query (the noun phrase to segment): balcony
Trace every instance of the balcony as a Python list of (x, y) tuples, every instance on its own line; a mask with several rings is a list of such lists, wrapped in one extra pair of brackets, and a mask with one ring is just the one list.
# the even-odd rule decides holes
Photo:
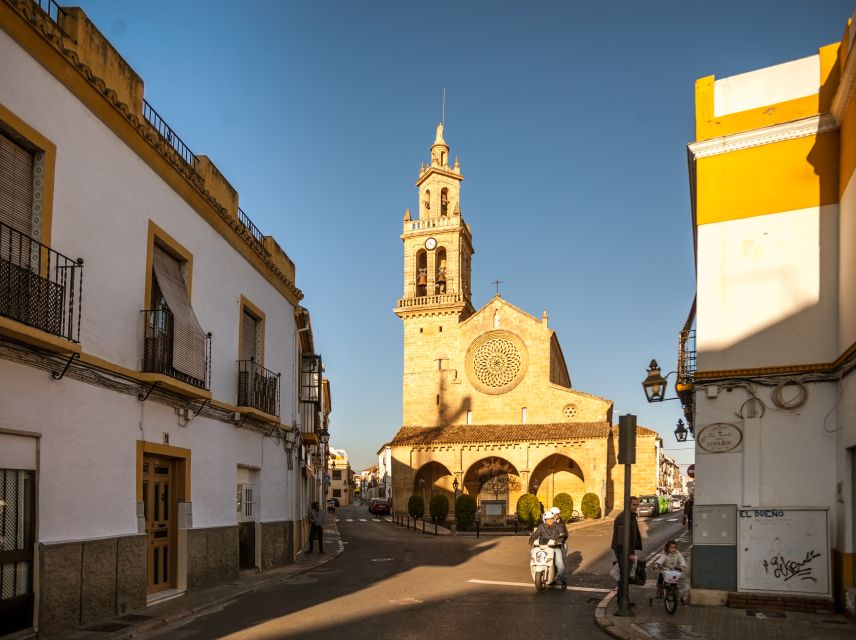
[(0, 222), (0, 333), (20, 341), (61, 353), (79, 353), (83, 259), (72, 260), (10, 226)]
[(211, 333), (205, 334), (177, 318), (166, 307), (155, 310), (144, 310), (144, 348), (141, 378), (145, 381), (166, 387), (173, 391), (194, 397), (210, 397), (211, 357)]
[(402, 298), (398, 300), (398, 308), (401, 309), (424, 307), (465, 302), (464, 294), (441, 294), (437, 295), (422, 296), (414, 298)]
[(251, 360), (242, 360), (238, 363), (238, 411), (251, 414), (255, 418), (271, 422), (279, 422), (280, 375), (269, 370)]

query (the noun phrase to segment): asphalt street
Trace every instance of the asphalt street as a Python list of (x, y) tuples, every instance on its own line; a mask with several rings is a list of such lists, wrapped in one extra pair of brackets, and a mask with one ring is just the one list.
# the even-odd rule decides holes
[[(572, 531), (568, 557), (570, 589), (536, 592), (529, 575), (527, 536), (427, 536), (372, 517), (363, 505), (340, 508), (336, 516), (345, 553), (332, 562), (270, 588), (240, 598), (216, 611), (148, 635), (153, 639), (250, 639), (346, 637), (350, 640), (375, 640), (386, 637), (407, 638), (457, 639), (469, 634), (500, 638), (537, 636), (541, 638), (607, 638), (594, 622), (594, 607), (614, 585), (608, 574), (613, 562), (610, 550), (611, 522)], [(665, 540), (684, 533), (678, 513), (641, 521), (646, 555), (660, 548)]]

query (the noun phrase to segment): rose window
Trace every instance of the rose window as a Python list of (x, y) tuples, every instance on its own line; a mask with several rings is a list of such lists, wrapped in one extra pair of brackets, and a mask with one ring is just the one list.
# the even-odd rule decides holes
[(577, 406), (573, 404), (569, 404), (564, 407), (563, 412), (565, 419), (570, 420), (575, 419), (577, 412)]
[(519, 337), (509, 331), (492, 331), (479, 337), (469, 348), (467, 356), (467, 371), (473, 384), (483, 392), (491, 394), (505, 393), (517, 385), (525, 372), (526, 358), (525, 347)]

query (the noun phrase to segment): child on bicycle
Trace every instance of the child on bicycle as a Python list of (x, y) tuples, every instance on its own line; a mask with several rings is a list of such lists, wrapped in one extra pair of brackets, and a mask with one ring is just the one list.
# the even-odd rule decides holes
[(678, 550), (678, 546), (676, 540), (670, 540), (666, 542), (663, 550), (653, 561), (653, 568), (658, 571), (658, 575), (656, 597), (659, 598), (663, 596), (663, 576), (659, 571), (662, 569), (675, 571), (686, 572), (687, 566), (686, 560)]

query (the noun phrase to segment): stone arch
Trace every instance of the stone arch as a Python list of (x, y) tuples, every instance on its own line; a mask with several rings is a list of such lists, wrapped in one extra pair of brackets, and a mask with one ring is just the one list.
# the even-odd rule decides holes
[(445, 465), (436, 461), (430, 461), (423, 465), (415, 472), (412, 490), (413, 494), (422, 495), (425, 502), (426, 515), (427, 514), (431, 497), (436, 493), (446, 495), (449, 501), (450, 511), (454, 510), (454, 490), (453, 485), (454, 475)]
[[(579, 510), (582, 498), (586, 491), (586, 480), (584, 472), (576, 461), (569, 456), (559, 453), (554, 453), (547, 456), (536, 465), (530, 474), (528, 492), (535, 493), (545, 508), (553, 507), (553, 498), (559, 493), (568, 493), (574, 500), (574, 509)], [(537, 492), (535, 489), (537, 483)]]
[[(501, 456), (490, 455), (473, 462), (464, 473), (463, 485), (464, 491), (475, 498), (480, 508), (483, 520), (489, 520), (493, 518), (504, 521), (507, 514), (515, 512), (517, 500), (525, 488), (517, 468), (511, 461)], [(507, 474), (511, 480), (511, 485), (508, 490), (493, 494), (484, 487), (485, 479), (482, 474), (488, 466), (494, 464), (507, 469)]]

